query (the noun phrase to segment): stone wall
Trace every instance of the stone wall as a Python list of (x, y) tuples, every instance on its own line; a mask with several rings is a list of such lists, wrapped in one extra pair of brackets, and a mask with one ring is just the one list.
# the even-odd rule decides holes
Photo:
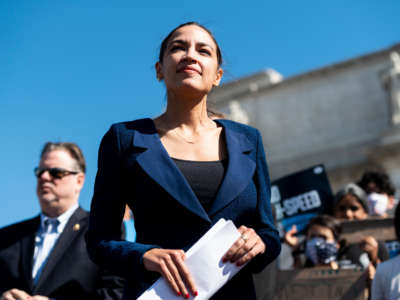
[(221, 85), (210, 98), (215, 108), (233, 119), (246, 123), (259, 129), (262, 134), (272, 179), (277, 178), (319, 163), (325, 163), (334, 191), (345, 183), (358, 179), (365, 169), (370, 168), (386, 170), (400, 190), (400, 136), (398, 128), (391, 123), (392, 113), (390, 98), (387, 88), (383, 82), (383, 77), (391, 67), (390, 54), (395, 51), (400, 52), (400, 45), (293, 77), (282, 80), (275, 71), (269, 70), (232, 83)]

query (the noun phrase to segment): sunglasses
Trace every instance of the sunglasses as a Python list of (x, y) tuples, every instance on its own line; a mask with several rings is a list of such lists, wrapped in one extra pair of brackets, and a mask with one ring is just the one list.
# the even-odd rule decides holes
[(42, 168), (36, 167), (34, 170), (34, 172), (35, 176), (39, 178), (44, 172), (48, 171), (51, 177), (55, 178), (56, 179), (60, 179), (64, 177), (70, 175), (76, 174), (80, 173), (76, 171), (71, 171), (60, 168)]

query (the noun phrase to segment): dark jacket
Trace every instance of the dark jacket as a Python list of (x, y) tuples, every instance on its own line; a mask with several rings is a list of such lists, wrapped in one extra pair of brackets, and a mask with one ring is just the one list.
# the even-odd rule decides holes
[[(278, 233), (274, 226), (270, 206), (270, 182), (261, 137), (257, 130), (248, 126), (227, 120), (216, 120), (223, 128), (228, 154), (228, 167), (222, 183), (208, 213), (203, 208), (184, 177), (164, 148), (157, 133), (154, 123), (151, 119), (143, 119), (113, 125), (103, 138), (99, 152), (98, 169), (92, 203), (89, 231), (87, 236), (89, 255), (100, 265), (113, 270), (126, 277), (125, 299), (134, 299), (158, 277), (145, 270), (142, 261), (143, 254), (154, 247), (170, 249), (187, 249), (201, 237), (207, 230), (221, 218), (233, 220), (237, 227), (244, 225), (255, 229), (266, 245), (266, 253), (258, 256), (215, 295), (212, 299), (256, 299), (251, 273), (260, 271), (278, 256), (280, 249), (280, 245)], [(137, 243), (117, 241), (117, 232), (124, 214), (125, 202), (133, 210), (137, 235)]]
[(0, 295), (7, 290), (14, 288), (20, 289), (32, 295), (42, 295), (59, 300), (64, 299), (74, 300), (87, 299), (120, 299), (122, 295), (122, 289), (123, 283), (122, 279), (103, 272), (88, 258), (84, 236), (88, 227), (88, 212), (78, 208), (70, 218), (53, 249), (36, 285), (33, 285), (32, 274), (34, 243), (35, 236), (40, 224), (40, 216), (18, 223), (0, 229)]

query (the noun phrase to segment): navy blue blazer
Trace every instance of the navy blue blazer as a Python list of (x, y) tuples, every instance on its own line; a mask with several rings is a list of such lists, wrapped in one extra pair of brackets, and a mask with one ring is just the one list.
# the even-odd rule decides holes
[[(228, 120), (216, 120), (223, 129), (228, 155), (228, 166), (222, 183), (208, 213), (203, 208), (188, 183), (163, 146), (161, 142), (153, 121), (149, 119), (141, 119), (136, 121), (114, 124), (103, 138), (100, 147), (98, 161), (98, 168), (92, 202), (89, 229), (87, 236), (88, 253), (96, 263), (127, 278), (124, 299), (136, 299), (159, 275), (144, 269), (142, 257), (145, 252), (153, 248), (178, 249), (187, 250), (194, 243), (214, 224), (221, 218), (233, 221), (237, 227), (244, 225), (255, 229), (266, 245), (265, 253), (256, 257), (216, 294), (212, 299), (256, 299), (251, 273), (259, 272), (279, 255), (280, 251), (279, 235), (273, 223), (270, 202), (270, 183), (261, 136), (257, 129)], [(118, 235), (124, 213), (125, 203), (129, 205), (134, 215), (137, 238), (135, 243), (120, 240)]]

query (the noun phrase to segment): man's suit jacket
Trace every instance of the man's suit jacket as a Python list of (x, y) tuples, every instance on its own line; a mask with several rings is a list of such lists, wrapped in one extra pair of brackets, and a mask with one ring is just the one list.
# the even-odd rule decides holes
[(14, 288), (21, 289), (32, 295), (42, 295), (57, 299), (68, 299), (72, 300), (83, 299), (120, 299), (122, 295), (122, 289), (123, 283), (122, 279), (103, 272), (89, 259), (86, 249), (86, 243), (84, 237), (88, 227), (88, 212), (78, 208), (70, 218), (53, 249), (36, 285), (33, 285), (32, 276), (33, 257), (35, 236), (40, 224), (40, 216), (0, 229), (0, 296), (4, 291)]
[[(205, 211), (186, 180), (165, 149), (161, 142), (153, 121), (149, 118), (134, 121), (114, 124), (103, 138), (99, 152), (98, 168), (92, 205), (89, 230), (87, 236), (89, 255), (99, 264), (115, 271), (127, 278), (124, 299), (134, 299), (158, 277), (145, 270), (142, 261), (143, 254), (151, 248), (187, 249), (221, 218), (233, 220), (237, 227), (244, 225), (255, 229), (266, 245), (265, 253), (256, 257), (213, 297), (213, 299), (256, 299), (251, 273), (260, 271), (268, 264), (277, 257), (280, 251), (279, 235), (273, 224), (270, 203), (270, 184), (261, 137), (257, 129), (228, 120), (216, 120), (223, 130), (228, 152), (228, 166), (222, 183), (209, 211)], [(118, 241), (117, 234), (123, 216), (125, 203), (129, 205), (134, 215), (137, 237), (136, 243)]]

